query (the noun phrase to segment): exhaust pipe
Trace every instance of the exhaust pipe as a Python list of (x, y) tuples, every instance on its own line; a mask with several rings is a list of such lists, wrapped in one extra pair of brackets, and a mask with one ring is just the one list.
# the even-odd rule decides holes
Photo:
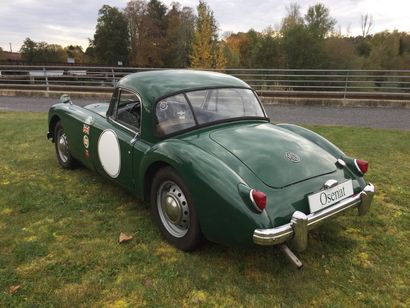
[(303, 264), (299, 259), (289, 248), (286, 244), (280, 244), (279, 247), (281, 250), (293, 265), (297, 267), (297, 269), (301, 270), (303, 268)]

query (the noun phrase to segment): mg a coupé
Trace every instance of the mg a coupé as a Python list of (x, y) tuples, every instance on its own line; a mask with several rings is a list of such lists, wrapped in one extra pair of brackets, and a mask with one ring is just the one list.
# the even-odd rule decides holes
[[(277, 245), (291, 242), (299, 252), (306, 248), (310, 230), (353, 207), (357, 208), (360, 216), (368, 212), (374, 193), (374, 186), (363, 179), (369, 164), (365, 161), (349, 157), (329, 141), (310, 130), (291, 124), (271, 124), (254, 90), (245, 82), (225, 74), (188, 70), (164, 70), (130, 74), (119, 81), (114, 90), (110, 103), (99, 103), (81, 107), (72, 103), (68, 96), (62, 98), (63, 102), (55, 105), (49, 111), (49, 137), (54, 142), (58, 161), (63, 168), (71, 168), (80, 163), (117, 183), (143, 200), (150, 202), (154, 218), (166, 240), (178, 248), (187, 251), (196, 248), (203, 237), (214, 242), (245, 245)], [(295, 257), (289, 249), (285, 249), (290, 257)]]

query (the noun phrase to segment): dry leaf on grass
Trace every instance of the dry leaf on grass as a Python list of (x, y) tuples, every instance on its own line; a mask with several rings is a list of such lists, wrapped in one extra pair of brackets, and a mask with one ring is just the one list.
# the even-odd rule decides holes
[(17, 286), (11, 286), (9, 289), (10, 294), (14, 294), (22, 287), (19, 285), (15, 285)]
[(122, 232), (121, 231), (119, 238), (119, 243), (122, 243), (130, 241), (133, 237)]
[(144, 286), (148, 288), (152, 286), (152, 280), (150, 278), (146, 277), (144, 279)]

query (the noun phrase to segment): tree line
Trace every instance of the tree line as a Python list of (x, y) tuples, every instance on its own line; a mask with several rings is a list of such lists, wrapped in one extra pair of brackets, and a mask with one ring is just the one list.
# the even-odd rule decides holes
[(68, 56), (80, 64), (127, 65), (142, 67), (205, 68), (237, 68), (348, 69), (410, 69), (410, 34), (396, 30), (392, 32), (386, 31), (374, 34), (370, 34), (373, 23), (371, 16), (365, 15), (361, 17), (362, 36), (345, 36), (335, 30), (337, 22), (331, 15), (328, 8), (320, 3), (309, 7), (303, 15), (299, 5), (291, 2), (279, 29), (267, 28), (260, 32), (251, 29), (247, 32), (227, 33), (219, 37), (219, 29), (212, 10), (205, 1), (200, 0), (195, 12), (191, 7), (183, 7), (177, 2), (168, 7), (159, 0), (133, 0), (128, 2), (124, 10), (104, 4), (99, 11), (95, 33), (85, 51), (79, 46), (68, 46), (64, 48), (60, 45), (35, 42), (28, 38), (24, 41), (20, 51), (25, 62), (30, 63), (65, 63)]

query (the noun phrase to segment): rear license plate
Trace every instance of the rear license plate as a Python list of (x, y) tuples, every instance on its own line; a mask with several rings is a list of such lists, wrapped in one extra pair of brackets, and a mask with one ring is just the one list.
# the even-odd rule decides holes
[(316, 193), (312, 194), (308, 196), (308, 200), (311, 214), (336, 203), (352, 195), (353, 195), (353, 187), (352, 180), (349, 180), (336, 186)]

